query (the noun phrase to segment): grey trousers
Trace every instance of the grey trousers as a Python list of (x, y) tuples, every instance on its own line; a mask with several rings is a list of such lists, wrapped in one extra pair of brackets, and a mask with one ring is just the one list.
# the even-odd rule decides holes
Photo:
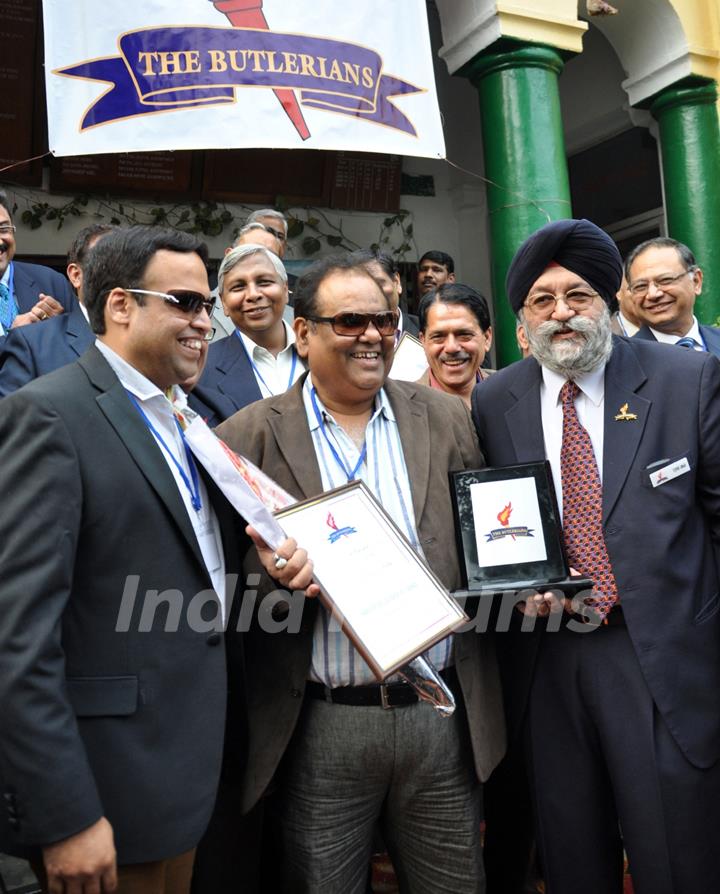
[(283, 763), (278, 781), (278, 814), (283, 857), (283, 891), (298, 894), (364, 894), (374, 829), (379, 824), (398, 877), (401, 892), (416, 894), (484, 894), (485, 885), (480, 846), (481, 788), (474, 770), (466, 718), (461, 703), (452, 719), (440, 718), (427, 703), (385, 710), (381, 707), (344, 706), (306, 698), (303, 713)]

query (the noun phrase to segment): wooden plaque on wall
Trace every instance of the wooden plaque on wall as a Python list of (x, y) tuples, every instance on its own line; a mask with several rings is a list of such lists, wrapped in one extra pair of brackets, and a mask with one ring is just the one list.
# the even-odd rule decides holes
[(332, 153), (320, 150), (284, 150), (248, 149), (244, 150), (218, 150), (205, 152), (203, 191), (204, 198), (264, 205), (275, 205), (281, 196), (285, 205), (304, 204), (327, 206), (329, 201), (332, 167)]
[(193, 153), (189, 151), (163, 151), (80, 156), (74, 156), (52, 159), (51, 164), (50, 189), (60, 191), (106, 192), (121, 195), (128, 195), (151, 199), (158, 196), (181, 196), (185, 198), (194, 198)]
[(371, 211), (398, 211), (400, 206), (401, 155), (393, 155), (352, 152), (336, 152), (330, 203), (331, 208)]
[[(42, 89), (42, 79), (38, 77), (39, 27), (39, 0), (0, 0), (0, 124), (0, 168), (31, 157), (38, 154), (33, 131), (34, 112), (36, 104), (36, 90)], [(1, 179), (33, 186), (40, 185), (42, 178), (42, 164), (40, 160), (12, 168), (0, 175)]]

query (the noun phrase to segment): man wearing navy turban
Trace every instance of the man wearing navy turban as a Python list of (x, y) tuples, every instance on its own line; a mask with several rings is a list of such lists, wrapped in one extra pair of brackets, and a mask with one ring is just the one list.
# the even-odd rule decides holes
[[(505, 692), (511, 732), (524, 744), (536, 809), (537, 835), (548, 894), (618, 894), (622, 889), (622, 851), (625, 846), (636, 892), (694, 894), (720, 890), (720, 415), (720, 364), (710, 355), (611, 335), (608, 305), (621, 282), (620, 256), (611, 238), (588, 220), (562, 220), (539, 229), (519, 248), (507, 275), (507, 296), (529, 340), (532, 356), (495, 374), (473, 396), (473, 414), (487, 462), (495, 467), (548, 459), (563, 517), (563, 535), (572, 565), (596, 582), (591, 593), (562, 604), (543, 593), (523, 604), (524, 613), (537, 615), (534, 632), (502, 634)], [(562, 611), (560, 630), (550, 631), (544, 615)]]

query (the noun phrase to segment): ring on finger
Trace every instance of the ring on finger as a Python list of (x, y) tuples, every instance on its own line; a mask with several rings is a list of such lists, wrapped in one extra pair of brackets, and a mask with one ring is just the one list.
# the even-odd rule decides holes
[(288, 562), (286, 558), (279, 556), (277, 552), (275, 552), (272, 557), (277, 570), (281, 570), (287, 566)]

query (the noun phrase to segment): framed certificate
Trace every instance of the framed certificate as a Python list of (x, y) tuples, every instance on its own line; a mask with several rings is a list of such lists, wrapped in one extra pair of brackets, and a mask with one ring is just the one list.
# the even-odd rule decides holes
[(396, 347), (392, 366), (389, 378), (415, 382), (428, 370), (428, 363), (423, 346), (419, 340), (407, 332), (403, 332)]
[(286, 534), (301, 543), (313, 559), (316, 581), (321, 589), (321, 599), (380, 682), (465, 623), (468, 617), (409, 543), (362, 481), (358, 480), (280, 510), (274, 514)]
[(593, 582), (586, 578), (570, 576), (561, 536), (560, 517), (549, 463), (545, 461), (505, 467), (456, 472), (450, 474), (456, 526), (456, 538), (465, 587), (471, 592), (496, 592), (513, 589), (560, 589), (567, 592), (589, 589)]

